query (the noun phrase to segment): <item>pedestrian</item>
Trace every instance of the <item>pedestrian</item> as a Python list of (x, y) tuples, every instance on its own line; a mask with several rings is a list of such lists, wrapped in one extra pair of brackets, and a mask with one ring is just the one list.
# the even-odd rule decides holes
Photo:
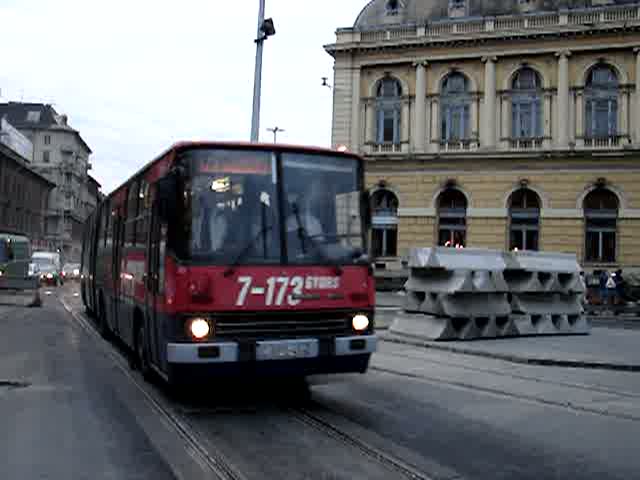
[(611, 275), (607, 275), (607, 279), (606, 283), (608, 302), (609, 304), (613, 305), (617, 304), (616, 292), (616, 288), (615, 273)]
[(622, 269), (618, 269), (615, 276), (616, 292), (618, 300), (623, 304), (627, 303), (627, 298), (625, 292), (625, 282), (623, 277), (623, 273)]
[(606, 270), (602, 270), (599, 276), (599, 284), (600, 300), (600, 304), (603, 305), (607, 304), (608, 295), (607, 282), (609, 278), (609, 274)]

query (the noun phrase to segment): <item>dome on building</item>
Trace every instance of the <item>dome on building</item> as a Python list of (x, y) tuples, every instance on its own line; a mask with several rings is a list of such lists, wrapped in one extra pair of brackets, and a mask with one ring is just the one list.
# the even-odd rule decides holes
[(372, 0), (364, 8), (359, 15), (355, 23), (355, 28), (369, 28), (386, 25), (399, 24), (418, 24), (451, 18), (492, 16), (534, 12), (551, 11), (562, 9), (573, 9), (609, 5), (619, 5), (635, 3), (635, 0), (489, 0)]

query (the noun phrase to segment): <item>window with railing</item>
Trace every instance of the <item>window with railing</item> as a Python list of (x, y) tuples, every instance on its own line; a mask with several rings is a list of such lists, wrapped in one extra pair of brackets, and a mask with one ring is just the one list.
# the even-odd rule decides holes
[(402, 89), (399, 81), (391, 77), (386, 77), (379, 82), (376, 91), (376, 106), (377, 128), (376, 142), (379, 144), (400, 144), (401, 101)]
[(585, 261), (592, 262), (614, 263), (616, 261), (617, 223), (619, 205), (617, 197), (614, 193), (605, 188), (597, 188), (588, 194), (584, 201), (584, 210), (586, 231), (585, 234)]
[(543, 94), (541, 78), (537, 72), (530, 68), (522, 68), (514, 76), (511, 87), (512, 87), (511, 101), (512, 109), (512, 139), (529, 139), (538, 138), (543, 136), (543, 117), (542, 98)]
[(469, 91), (469, 82), (466, 76), (458, 72), (454, 72), (447, 76), (442, 83), (441, 98), (441, 143), (445, 145), (450, 144), (456, 144), (468, 140), (471, 135), (471, 120), (470, 116), (471, 102), (471, 97)]
[(467, 201), (466, 197), (460, 190), (453, 188), (449, 188), (441, 193), (438, 200), (438, 245), (443, 246), (460, 248), (466, 246), (466, 227)]
[(618, 104), (619, 84), (617, 76), (613, 68), (608, 65), (598, 65), (589, 72), (585, 86), (585, 137), (588, 139), (599, 139), (616, 137), (618, 129)]
[(397, 220), (399, 202), (397, 196), (389, 190), (385, 189), (377, 190), (371, 197), (372, 219), (372, 253), (373, 257), (397, 256)]
[(538, 195), (530, 189), (522, 188), (512, 193), (509, 204), (510, 234), (510, 250), (530, 250), (537, 251), (539, 247), (540, 213), (540, 201)]

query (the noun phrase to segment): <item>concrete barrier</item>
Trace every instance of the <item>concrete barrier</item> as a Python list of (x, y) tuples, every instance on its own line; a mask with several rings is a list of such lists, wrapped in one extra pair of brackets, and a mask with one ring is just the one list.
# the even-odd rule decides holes
[(507, 252), (477, 249), (436, 248), (414, 248), (409, 255), (409, 277), (405, 285), (407, 293), (404, 312), (396, 318), (389, 331), (394, 333), (411, 335), (438, 340), (457, 340), (525, 335), (588, 334), (590, 326), (584, 315), (581, 299), (585, 287), (580, 274), (580, 267), (574, 255), (538, 252)]

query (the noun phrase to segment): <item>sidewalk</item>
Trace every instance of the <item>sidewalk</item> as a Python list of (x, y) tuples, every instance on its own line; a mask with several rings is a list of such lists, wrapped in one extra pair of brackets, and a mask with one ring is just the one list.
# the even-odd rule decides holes
[(380, 334), (381, 338), (386, 341), (483, 357), (505, 360), (517, 363), (583, 368), (631, 371), (640, 371), (640, 331), (602, 328), (594, 328), (589, 336), (543, 336), (480, 340), (464, 342), (460, 341), (440, 342), (418, 339), (385, 332)]

